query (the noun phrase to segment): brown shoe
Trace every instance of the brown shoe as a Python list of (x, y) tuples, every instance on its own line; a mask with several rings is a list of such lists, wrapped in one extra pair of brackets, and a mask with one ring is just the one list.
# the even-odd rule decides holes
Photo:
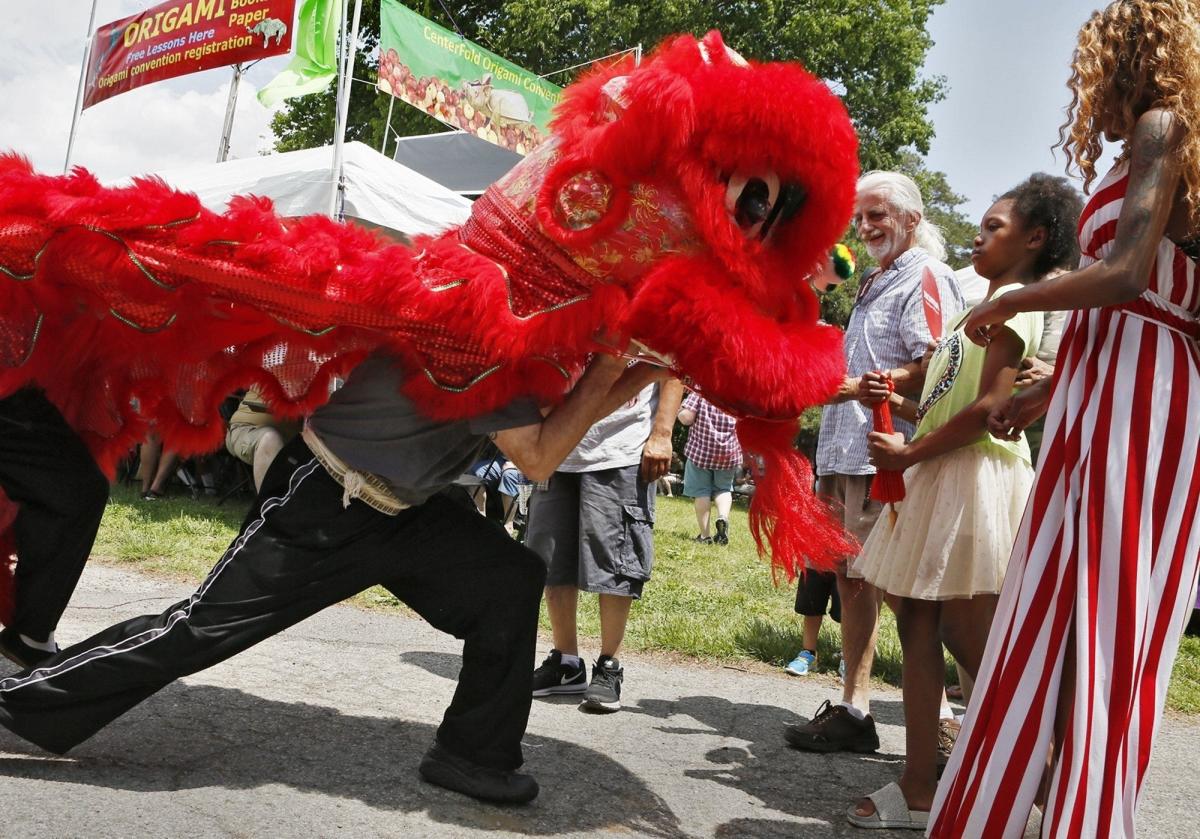
[(957, 720), (939, 719), (937, 741), (937, 776), (940, 780), (943, 771), (948, 762), (960, 730), (961, 725)]
[(784, 733), (785, 739), (791, 746), (802, 750), (826, 753), (841, 751), (861, 753), (872, 753), (879, 749), (880, 743), (873, 719), (869, 714), (862, 720), (857, 719), (844, 705), (832, 705), (827, 699), (819, 708), (813, 719), (808, 723), (787, 726)]

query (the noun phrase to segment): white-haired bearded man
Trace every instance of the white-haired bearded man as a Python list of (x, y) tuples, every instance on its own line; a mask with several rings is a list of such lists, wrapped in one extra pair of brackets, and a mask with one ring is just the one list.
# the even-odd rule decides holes
[[(871, 498), (870, 487), (875, 470), (868, 459), (867, 435), (873, 429), (871, 407), (860, 400), (867, 394), (863, 374), (889, 373), (900, 392), (919, 392), (923, 381), (919, 363), (932, 339), (964, 305), (953, 270), (942, 262), (946, 253), (940, 231), (926, 219), (919, 187), (901, 173), (875, 171), (863, 175), (858, 182), (854, 221), (856, 232), (878, 267), (863, 275), (845, 334), (847, 376), (835, 399), (824, 408), (817, 453), (818, 495), (827, 500), (859, 543), (867, 537), (882, 507)], [(880, 592), (860, 578), (848, 575), (848, 560), (836, 574), (841, 603), (842, 657), (844, 668), (843, 698), (839, 704), (824, 703), (810, 723), (788, 727), (784, 734), (791, 745), (804, 750), (873, 752), (880, 744), (870, 710), (869, 680), (878, 626)], [(911, 436), (913, 427), (897, 419), (895, 429)], [(931, 284), (937, 294), (925, 294)], [(933, 308), (926, 314), (926, 297)]]

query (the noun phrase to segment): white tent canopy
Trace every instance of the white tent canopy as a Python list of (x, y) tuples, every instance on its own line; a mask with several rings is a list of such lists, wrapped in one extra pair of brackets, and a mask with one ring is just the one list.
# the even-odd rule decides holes
[[(361, 142), (349, 142), (344, 145), (345, 204), (344, 215), (349, 218), (409, 235), (431, 234), (464, 222), (470, 213), (471, 201), (383, 155)], [(331, 173), (332, 147), (324, 147), (202, 165), (154, 173), (175, 188), (196, 193), (207, 208), (222, 212), (235, 194), (271, 197), (279, 215), (286, 217), (326, 213), (333, 185)]]
[(966, 305), (970, 307), (982, 302), (989, 286), (989, 282), (977, 274), (972, 266), (968, 265), (956, 271), (956, 276)]

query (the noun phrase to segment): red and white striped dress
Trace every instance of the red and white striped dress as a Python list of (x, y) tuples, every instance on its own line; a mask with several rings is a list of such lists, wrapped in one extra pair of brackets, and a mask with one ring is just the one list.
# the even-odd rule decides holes
[[(972, 702), (931, 813), (930, 837), (1021, 837), (1049, 755), (1061, 679), (1074, 678), (1074, 698), (1043, 821), (1043, 837), (1132, 837), (1135, 810), (1185, 620), (1195, 598), (1200, 541), (1196, 512), (1200, 495), (1200, 350), (1200, 282), (1195, 263), (1165, 237), (1159, 244), (1148, 291), (1131, 305), (1073, 312), (1065, 334), (1035, 483), (1013, 553)], [(1085, 265), (1105, 257), (1112, 246), (1128, 179), (1125, 165), (1110, 171), (1085, 209), (1079, 230)], [(1067, 643), (1074, 646), (1077, 664), (1073, 676), (1062, 667)]]

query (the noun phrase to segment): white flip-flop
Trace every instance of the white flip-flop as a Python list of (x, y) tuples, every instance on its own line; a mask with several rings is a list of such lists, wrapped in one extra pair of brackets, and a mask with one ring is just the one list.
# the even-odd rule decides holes
[(902, 829), (923, 830), (927, 829), (929, 813), (925, 811), (914, 811), (909, 809), (902, 790), (896, 783), (892, 782), (866, 797), (875, 805), (875, 812), (869, 816), (862, 816), (856, 812), (857, 804), (850, 807), (847, 812), (848, 821), (854, 826), (865, 829)]

